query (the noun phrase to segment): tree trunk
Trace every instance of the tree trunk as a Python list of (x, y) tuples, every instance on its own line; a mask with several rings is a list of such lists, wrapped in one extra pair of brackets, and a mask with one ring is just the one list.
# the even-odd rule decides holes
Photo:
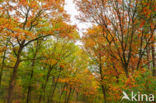
[(107, 103), (106, 96), (106, 90), (104, 86), (105, 85), (101, 85), (103, 94), (104, 99), (104, 103)]
[[(41, 103), (42, 99), (42, 94), (40, 93), (38, 101), (38, 103)], [(43, 89), (43, 85), (42, 83), (42, 87)]]
[[(31, 101), (31, 92), (32, 88), (31, 84), (29, 84), (28, 89), (27, 95), (27, 99), (26, 103), (30, 103), (28, 102)], [(32, 68), (30, 78), (30, 82), (32, 79), (34, 74), (34, 70), (35, 60), (34, 60), (32, 62)], [(36, 58), (36, 57), (35, 55), (34, 59)]]
[[(59, 76), (60, 78), (61, 71), (60, 71), (56, 80), (56, 82), (54, 79), (55, 83), (53, 88), (53, 84), (52, 83), (51, 90), (52, 90), (50, 96), (49, 94), (48, 102), (46, 103), (53, 103), (53, 99), (55, 92), (58, 82)], [(53, 83), (53, 80), (52, 81)]]
[[(34, 73), (35, 60), (38, 52), (39, 47), (38, 49), (38, 47), (39, 45), (37, 40), (37, 44), (35, 53), (33, 58), (31, 67), (32, 67), (30, 78), (30, 81), (31, 81), (33, 77)], [(27, 95), (27, 98), (26, 103), (32, 102), (31, 101), (31, 95), (32, 87), (30, 83), (32, 82), (29, 83)]]
[(156, 76), (156, 64), (155, 51), (154, 43), (153, 41), (152, 50), (152, 58), (153, 70), (153, 76)]
[(20, 63), (20, 58), (23, 47), (21, 46), (20, 45), (17, 55), (16, 62), (13, 68), (13, 72), (10, 78), (8, 92), (7, 103), (12, 103), (12, 96), (14, 87), (16, 83), (15, 84), (16, 80), (16, 76), (18, 67)]
[(150, 47), (147, 47), (146, 50), (147, 56), (147, 60), (148, 64), (147, 65), (149, 70), (152, 71), (150, 67)]
[[(5, 66), (6, 53), (7, 50), (5, 50), (3, 56), (1, 67), (0, 74), (0, 86), (1, 88), (1, 83), (3, 74), (4, 64)], [(6, 41), (6, 45), (5, 45), (7, 49), (8, 44), (8, 41)]]
[(66, 83), (65, 83), (61, 92), (60, 96), (59, 103), (61, 103), (61, 99), (64, 92), (65, 86), (66, 88)]
[(99, 67), (101, 78), (101, 85), (104, 98), (104, 103), (107, 103), (106, 95), (106, 91), (104, 85), (102, 83), (104, 75), (103, 77), (102, 65), (101, 60), (101, 55), (99, 55)]
[(49, 80), (50, 74), (54, 67), (54, 64), (51, 68), (51, 66), (49, 66), (48, 71), (46, 76), (46, 80), (42, 87), (43, 93), (43, 97), (41, 94), (39, 98), (39, 103), (43, 100), (41, 99), (45, 100), (45, 92), (47, 85), (47, 84)]
[(127, 78), (129, 78), (128, 65), (129, 64), (125, 64), (123, 67)]
[(72, 89), (70, 86), (70, 91), (69, 92), (66, 100), (65, 103), (69, 103), (70, 98)]
[(113, 64), (113, 68), (116, 72), (117, 73), (116, 78), (116, 83), (119, 83), (119, 74), (117, 69), (114, 64), (113, 62), (112, 66)]

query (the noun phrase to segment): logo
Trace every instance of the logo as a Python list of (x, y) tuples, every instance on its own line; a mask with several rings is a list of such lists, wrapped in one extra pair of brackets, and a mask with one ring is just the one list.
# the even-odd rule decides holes
[(140, 101), (153, 102), (154, 100), (154, 95), (152, 94), (146, 95), (148, 94), (140, 94), (140, 93), (139, 91), (136, 95), (132, 90), (130, 98), (124, 90), (123, 92), (123, 96), (121, 100), (121, 101), (125, 100), (132, 101)]

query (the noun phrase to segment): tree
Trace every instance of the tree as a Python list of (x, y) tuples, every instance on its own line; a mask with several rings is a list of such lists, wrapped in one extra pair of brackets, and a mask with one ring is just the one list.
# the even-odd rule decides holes
[[(137, 17), (141, 22), (140, 27), (141, 25), (142, 29), (143, 32), (146, 37), (145, 38), (146, 41), (148, 41), (148, 37), (150, 34), (151, 41), (150, 39), (151, 43), (150, 42), (148, 46), (147, 47), (147, 52), (148, 66), (150, 70), (150, 63), (151, 65), (150, 61), (152, 61), (153, 69), (152, 72), (154, 77), (156, 75), (155, 68), (155, 62), (156, 62), (154, 58), (155, 58), (155, 51), (154, 47), (155, 39), (155, 34), (154, 36), (156, 26), (155, 23), (154, 19), (155, 17), (155, 13), (154, 11), (155, 7), (154, 9), (155, 2), (151, 0), (150, 1), (146, 0), (141, 0), (143, 1), (139, 1), (138, 4), (138, 8), (137, 12), (138, 16)], [(150, 56), (150, 50), (152, 54), (152, 60), (150, 58), (151, 54)]]
[[(93, 23), (102, 27), (103, 29), (103, 33), (101, 34), (106, 41), (110, 48), (110, 52), (112, 56), (118, 60), (122, 66), (125, 72), (127, 78), (129, 77), (129, 73), (130, 69), (139, 69), (142, 58), (145, 50), (151, 43), (152, 37), (153, 37), (153, 33), (151, 33), (145, 37), (144, 33), (146, 32), (142, 29), (142, 25), (143, 23), (143, 26), (145, 21), (138, 21), (137, 16), (138, 0), (131, 1), (131, 0), (126, 1), (122, 0), (113, 0), (109, 1), (99, 0), (92, 0), (94, 1), (85, 0), (79, 1), (75, 0), (80, 12), (81, 12), (79, 17), (80, 19), (81, 20), (86, 22), (89, 21)], [(136, 59), (138, 63), (133, 68), (130, 66), (133, 57), (139, 58), (137, 59)], [(134, 44), (138, 39), (136, 50), (133, 49), (134, 45)], [(141, 56), (137, 57), (138, 53)], [(142, 41), (147, 40), (146, 43)], [(114, 51), (111, 49), (115, 48)], [(137, 49), (140, 48), (140, 50)]]
[[(83, 41), (86, 49), (85, 49), (89, 54), (93, 60), (94, 60), (99, 64), (98, 68), (102, 68), (103, 69), (99, 69), (101, 77), (101, 81), (104, 77), (104, 73), (105, 75), (108, 71), (107, 72), (104, 68), (110, 68), (114, 71), (116, 77), (118, 82), (120, 74), (124, 71), (125, 74), (127, 78), (131, 77), (134, 73), (136, 71), (141, 69), (142, 70), (147, 63), (146, 59), (145, 52), (150, 45), (153, 41), (154, 31), (153, 16), (150, 16), (155, 9), (146, 9), (147, 11), (143, 12), (142, 8), (140, 5), (138, 0), (126, 0), (128, 1), (122, 0), (75, 0), (77, 6), (80, 13), (78, 17), (79, 20), (83, 22), (90, 22), (94, 25), (91, 27), (92, 28), (87, 30), (87, 33), (84, 33), (84, 37)], [(145, 22), (149, 21), (147, 20), (141, 19), (138, 19), (140, 15), (138, 11), (140, 11), (140, 13), (147, 14), (147, 15), (146, 16), (150, 17), (151, 25), (153, 25), (153, 29), (148, 29), (152, 27), (151, 26), (147, 27), (145, 27)], [(104, 101), (107, 102), (106, 96), (104, 96)], [(146, 8), (154, 7), (148, 3), (146, 4), (151, 6)], [(151, 30), (153, 30), (147, 33), (146, 29)], [(104, 58), (108, 58), (105, 60), (104, 62)], [(99, 57), (99, 61), (97, 61), (98, 59), (97, 58)], [(104, 91), (103, 94), (105, 95)], [(113, 76), (112, 73), (111, 76)], [(103, 82), (102, 85), (104, 85)]]
[[(18, 67), (21, 61), (21, 57), (23, 49), (28, 45), (33, 42), (41, 38), (56, 34), (55, 31), (52, 30), (52, 24), (47, 23), (51, 21), (51, 20), (59, 17), (58, 13), (60, 13), (64, 15), (66, 18), (66, 16), (63, 10), (63, 2), (65, 1), (59, 1), (55, 2), (55, 0), (47, 0), (43, 1), (39, 0), (35, 1), (29, 0), (21, 0), (15, 1), (9, 0), (11, 1), (5, 0), (7, 1), (1, 2), (1, 20), (6, 23), (5, 25), (1, 25), (1, 29), (3, 33), (11, 38), (9, 41), (12, 46), (12, 49), (16, 58), (15, 65), (14, 63), (13, 70), (12, 75), (11, 75), (9, 84), (8, 93), (8, 97), (7, 99), (8, 103), (12, 103), (11, 99), (12, 99), (13, 90), (15, 85), (17, 74)], [(55, 12), (58, 11), (60, 12)], [(10, 13), (13, 12), (15, 13)], [(10, 18), (5, 18), (8, 17)], [(54, 15), (55, 13), (55, 17)]]

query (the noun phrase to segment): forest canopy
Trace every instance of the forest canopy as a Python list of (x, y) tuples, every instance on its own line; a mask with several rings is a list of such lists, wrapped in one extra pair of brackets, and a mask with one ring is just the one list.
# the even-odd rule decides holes
[[(155, 44), (156, 32), (156, 1), (152, 0), (73, 0), (73, 5), (75, 5), (78, 13), (76, 17), (77, 20), (82, 23), (91, 23), (90, 27), (84, 31), (78, 31), (77, 25), (70, 24), (71, 18), (70, 20), (71, 15), (69, 15), (65, 9), (65, 0), (0, 0), (0, 103), (118, 103), (122, 102), (127, 103), (135, 103), (156, 102), (155, 96), (156, 92), (156, 48)], [(131, 98), (131, 94), (133, 95), (134, 92), (135, 96)], [(130, 97), (124, 98), (125, 95)], [(84, 35), (80, 36), (80, 32)]]

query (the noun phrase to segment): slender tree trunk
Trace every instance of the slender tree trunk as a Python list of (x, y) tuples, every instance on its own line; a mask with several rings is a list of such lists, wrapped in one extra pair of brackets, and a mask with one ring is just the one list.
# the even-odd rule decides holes
[(55, 92), (58, 82), (59, 76), (60, 78), (61, 70), (58, 75), (56, 82), (55, 80), (54, 88), (52, 83), (51, 90), (52, 90), (50, 95), (48, 99), (48, 103), (53, 103), (53, 99)]
[[(42, 93), (40, 93), (38, 101), (38, 103), (41, 103), (42, 99)], [(43, 83), (41, 88), (43, 88), (43, 84), (44, 85)]]
[[(38, 52), (39, 46), (39, 41), (37, 39), (37, 44), (36, 49), (32, 62), (32, 68), (30, 78), (30, 82), (32, 80), (34, 72), (35, 60)], [(32, 88), (30, 83), (28, 87), (27, 98), (27, 102), (25, 103), (29, 103), (29, 100), (31, 103), (31, 92)]]
[(61, 99), (64, 92), (65, 86), (66, 88), (66, 83), (65, 83), (62, 89), (60, 96), (59, 103), (61, 103)]
[(156, 76), (156, 60), (155, 53), (155, 49), (154, 45), (155, 45), (153, 41), (152, 50), (152, 58), (153, 70), (153, 76)]
[(104, 103), (107, 103), (106, 96), (106, 89), (103, 84), (102, 86), (101, 84), (103, 95), (104, 99)]
[(117, 74), (116, 77), (116, 83), (119, 83), (119, 74), (117, 69), (114, 64), (113, 62), (113, 65), (112, 63), (113, 67)]
[[(26, 102), (27, 103), (31, 102), (31, 89), (32, 91), (31, 83), (28, 87), (27, 97)], [(32, 80), (33, 76), (33, 72), (34, 72), (32, 68), (30, 80)]]
[(50, 74), (54, 67), (54, 64), (51, 68), (51, 66), (49, 66), (48, 71), (46, 76), (46, 80), (42, 87), (43, 93), (43, 95), (40, 94), (39, 99), (39, 103), (42, 101), (42, 98), (45, 102), (45, 93), (48, 81), (49, 81)]
[(47, 103), (51, 103), (52, 102), (52, 98), (54, 97), (52, 97), (54, 89), (53, 86), (54, 88), (56, 84), (55, 77), (52, 78), (51, 90), (50, 94), (49, 94), (47, 99)]
[(103, 77), (103, 73), (102, 66), (101, 60), (102, 62), (101, 57), (101, 55), (99, 55), (99, 67), (101, 78), (101, 85), (104, 98), (104, 103), (107, 103), (106, 93), (106, 89), (102, 83), (104, 75)]
[(147, 56), (148, 68), (150, 70), (151, 70), (150, 65), (149, 61), (150, 63), (150, 47), (147, 47), (146, 50)]
[[(35, 53), (33, 58), (31, 67), (32, 67), (30, 78), (30, 81), (31, 81), (33, 77), (34, 73), (35, 60), (38, 52), (38, 42), (37, 40), (37, 45)], [(32, 102), (31, 101), (31, 93), (32, 87), (30, 83), (32, 82), (29, 83), (27, 95), (27, 98), (26, 103)]]
[(65, 103), (69, 103), (70, 98), (72, 89), (70, 86), (70, 91), (69, 92), (66, 100)]
[(127, 78), (129, 78), (128, 65), (129, 64), (124, 64), (124, 66), (123, 67)]
[[(31, 92), (32, 88), (31, 84), (29, 84), (28, 89), (27, 95), (27, 99), (26, 103), (32, 102), (31, 101)], [(33, 70), (35, 63), (35, 61), (33, 61), (32, 64), (32, 68), (30, 78), (30, 82), (32, 79), (34, 74), (34, 70)]]
[[(66, 103), (68, 93), (67, 92), (66, 90), (65, 97), (64, 103)], [(68, 85), (67, 88), (68, 90)]]
[(20, 58), (23, 47), (24, 46), (20, 46), (18, 51), (16, 60), (15, 64), (13, 68), (13, 72), (10, 78), (8, 92), (7, 103), (12, 103), (12, 96), (14, 87), (16, 83), (15, 84), (16, 80), (16, 76), (18, 67), (20, 63)]
[[(4, 66), (5, 64), (6, 54), (7, 50), (5, 50), (3, 56), (1, 67), (0, 74), (0, 86), (1, 88), (1, 83), (2, 79)], [(8, 41), (6, 41), (6, 45), (5, 45), (7, 49), (8, 44)]]

